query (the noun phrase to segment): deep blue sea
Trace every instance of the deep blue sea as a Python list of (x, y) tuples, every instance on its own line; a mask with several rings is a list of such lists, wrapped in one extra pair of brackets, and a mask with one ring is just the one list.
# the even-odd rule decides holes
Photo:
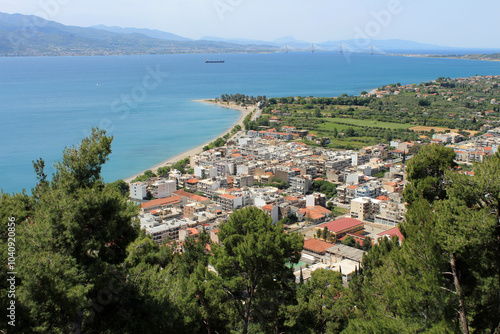
[[(500, 75), (500, 62), (490, 62), (449, 59), (415, 58), (379, 55), (349, 54), (340, 55), (335, 52), (291, 52), (271, 54), (176, 55), (89, 57), (58, 57), (0, 58), (0, 187), (5, 192), (19, 192), (24, 188), (28, 191), (37, 184), (31, 162), (41, 157), (46, 161), (48, 175), (53, 172), (52, 164), (61, 159), (63, 149), (67, 146), (77, 145), (95, 125), (105, 129), (114, 137), (110, 159), (103, 169), (103, 177), (109, 182), (131, 176), (184, 151), (204, 143), (232, 125), (239, 117), (239, 112), (191, 101), (195, 99), (214, 98), (226, 93), (241, 93), (249, 95), (284, 96), (337, 96), (343, 93), (355, 94), (391, 83), (416, 83), (432, 80), (438, 77), (460, 77), (478, 75)], [(225, 59), (225, 64), (205, 64), (205, 59)]]

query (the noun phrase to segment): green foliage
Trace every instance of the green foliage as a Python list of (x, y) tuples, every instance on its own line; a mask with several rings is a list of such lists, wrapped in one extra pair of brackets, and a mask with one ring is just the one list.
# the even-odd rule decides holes
[(405, 189), (403, 194), (406, 201), (410, 203), (416, 200), (418, 195), (431, 202), (437, 199), (442, 199), (446, 198), (446, 189), (444, 181), (444, 176), (445, 172), (457, 164), (454, 162), (455, 154), (453, 149), (444, 147), (440, 145), (426, 145), (408, 162), (407, 169), (407, 178), (411, 182)]
[[(363, 259), (362, 274), (351, 282), (350, 288), (351, 298), (356, 301), (358, 309), (355, 319), (349, 322), (347, 333), (358, 331), (400, 333), (424, 332), (443, 333), (494, 332), (500, 322), (499, 305), (499, 271), (500, 267), (498, 229), (499, 224), (500, 158), (497, 154), (483, 163), (474, 165), (474, 177), (459, 174), (449, 167), (453, 165), (451, 153), (443, 148), (438, 149), (423, 147), (417, 155), (408, 165), (408, 177), (416, 186), (412, 188), (415, 193), (409, 204), (406, 219), (399, 227), (405, 238), (401, 247), (396, 240), (383, 239), (369, 251)], [(420, 184), (430, 177), (434, 179), (429, 184), (438, 184), (433, 192)], [(441, 191), (444, 195), (436, 196)]]
[(335, 196), (337, 192), (336, 189), (336, 185), (330, 182), (326, 181), (318, 180), (319, 181), (314, 181), (312, 185), (312, 191), (317, 192), (319, 192), (325, 194), (327, 198), (330, 198)]
[(280, 222), (280, 223), (284, 225), (288, 225), (296, 223), (298, 220), (298, 219), (295, 213), (291, 215), (282, 219)]
[[(116, 312), (118, 289), (114, 295), (108, 291), (103, 302), (108, 307), (94, 311), (90, 305), (112, 281), (116, 289), (124, 282), (119, 265), (127, 258), (127, 246), (138, 236), (138, 229), (133, 223), (133, 218), (137, 213), (137, 209), (112, 187), (105, 185), (100, 175), (101, 168), (111, 151), (111, 137), (105, 136), (105, 132), (94, 129), (89, 137), (84, 139), (80, 146), (65, 149), (62, 161), (55, 164), (55, 172), (51, 182), (43, 180), (43, 164), (40, 159), (34, 164), (41, 181), (33, 191), (32, 199), (23, 194), (12, 197), (2, 194), (2, 208), (8, 209), (1, 214), (19, 214), (16, 235), (18, 256), (17, 269), (19, 282), (16, 293), (16, 299), (22, 321), (19, 325), (21, 332), (29, 332), (33, 329), (39, 332), (62, 333), (73, 329), (87, 332), (95, 330), (104, 331), (115, 330), (110, 321), (104, 321), (94, 315), (101, 310), (101, 315), (120, 317)], [(1, 216), (2, 224), (7, 217)]]
[(259, 126), (269, 126), (269, 117), (267, 116), (263, 116), (254, 121), (250, 121), (250, 119), (248, 122), (244, 123), (246, 131), (247, 130), (258, 130)]
[(116, 190), (123, 195), (123, 196), (128, 197), (130, 192), (130, 187), (128, 183), (122, 180), (118, 180), (112, 183), (109, 183), (105, 186), (112, 188)]
[(241, 126), (238, 124), (231, 130), (231, 134), (233, 134), (241, 130)]
[(150, 170), (146, 170), (143, 174), (138, 176), (133, 180), (132, 179), (131, 183), (139, 182), (143, 182), (148, 180), (157, 176), (154, 172)]
[(159, 167), (157, 170), (157, 175), (161, 177), (167, 177), (171, 169), (171, 167), (167, 166), (162, 166), (164, 167)]
[(430, 106), (431, 105), (431, 101), (430, 101), (427, 99), (422, 99), (418, 101), (418, 105), (422, 107)]
[(226, 140), (229, 136), (230, 135), (226, 134), (225, 138), (220, 138), (220, 137), (215, 140), (215, 141), (210, 143), (203, 148), (204, 151), (212, 149), (216, 147), (220, 147), (225, 145), (226, 144)]
[[(220, 225), (219, 237), (221, 245), (210, 244), (208, 234), (202, 231), (197, 239), (189, 237), (184, 241), (181, 254), (175, 253), (176, 245), (158, 245), (138, 229), (135, 219), (137, 208), (126, 200), (126, 184), (119, 181), (105, 185), (99, 172), (111, 152), (112, 138), (95, 129), (78, 147), (66, 149), (51, 182), (47, 181), (42, 158), (33, 163), (38, 181), (31, 194), (0, 194), (0, 253), (7, 259), (9, 217), (16, 217), (17, 288), (16, 293), (17, 327), (18, 332), (63, 333), (77, 331), (88, 333), (229, 333), (234, 332), (341, 333), (452, 333), (461, 332), (494, 333), (500, 321), (499, 305), (500, 279), (500, 154), (473, 166), (474, 176), (459, 174), (454, 170), (453, 151), (437, 145), (423, 146), (407, 164), (409, 184), (404, 194), (409, 203), (405, 221), (398, 226), (405, 238), (400, 245), (398, 238), (384, 238), (372, 247), (369, 237), (360, 245), (351, 237), (345, 238), (344, 243), (367, 250), (347, 289), (342, 286), (341, 274), (333, 271), (319, 270), (312, 272), (311, 280), (296, 285), (290, 264), (298, 263), (303, 243), (301, 235), (284, 233), (282, 223), (295, 221), (293, 216), (274, 225), (266, 213), (254, 207), (235, 211), (228, 221)], [(0, 307), (8, 306), (6, 271), (0, 271)], [(312, 188), (333, 197), (335, 186), (325, 181), (315, 181)], [(316, 231), (316, 237), (331, 240), (331, 233), (326, 229)], [(188, 158), (175, 163), (172, 167), (184, 171)], [(284, 98), (291, 109), (296, 101)], [(7, 328), (5, 317), (0, 322), (0, 328)], [(218, 272), (207, 269), (210, 262)], [(352, 97), (342, 96), (344, 100), (353, 102)], [(448, 84), (448, 79), (442, 78), (439, 83)], [(306, 104), (307, 99), (299, 98), (300, 103)], [(327, 107), (328, 99), (320, 101)]]
[(187, 158), (185, 158), (176, 162), (176, 163), (171, 166), (171, 170), (175, 170), (173, 169), (179, 170), (183, 175), (186, 171), (185, 172), (185, 167), (190, 161), (189, 157), (188, 156)]
[[(446, 78), (442, 81), (422, 83), (418, 86), (408, 87), (395, 84), (385, 87), (392, 93), (398, 90), (398, 94), (385, 95), (382, 99), (371, 96), (349, 96), (344, 94), (337, 98), (278, 98), (268, 101), (284, 103), (284, 105), (271, 104), (272, 109), (281, 109), (291, 116), (281, 116), (282, 125), (295, 126), (299, 129), (306, 129), (320, 137), (329, 137), (332, 142), (328, 147), (347, 149), (362, 147), (390, 141), (393, 137), (404, 141), (430, 141), (419, 137), (419, 133), (410, 129), (415, 126), (429, 126), (453, 129), (457, 131), (470, 130), (478, 130), (487, 122), (494, 122), (499, 120), (497, 113), (485, 114), (480, 119), (474, 116), (476, 112), (484, 113), (489, 110), (497, 111), (498, 107), (492, 106), (487, 102), (493, 98), (500, 99), (499, 79), (475, 78), (466, 84), (455, 79)], [(416, 96), (415, 88), (419, 88), (419, 94), (430, 97), (422, 98)], [(338, 132), (347, 134), (339, 137)], [(257, 129), (255, 122), (252, 128)], [(331, 116), (325, 119), (325, 115)]]
[(347, 246), (354, 247), (356, 246), (356, 240), (351, 236), (347, 236), (342, 242), (342, 244)]
[(368, 236), (363, 239), (362, 248), (365, 251), (369, 251), (372, 247), (372, 239)]
[(342, 285), (342, 275), (338, 272), (323, 269), (319, 269), (312, 272), (311, 279), (298, 287), (297, 296), (297, 305), (292, 305), (287, 308), (287, 325), (292, 327), (291, 333), (338, 333), (345, 328), (350, 311), (350, 306), (346, 299), (345, 293), (345, 289)]
[[(252, 315), (256, 313), (254, 302), (275, 291), (285, 281), (290, 279), (291, 269), (284, 264), (289, 263), (298, 263), (303, 243), (302, 238), (296, 234), (286, 234), (280, 224), (273, 226), (271, 218), (263, 211), (254, 207), (234, 211), (228, 222), (220, 225), (219, 238), (223, 246), (214, 245), (213, 250), (214, 255), (210, 260), (219, 274), (224, 288), (230, 298), (232, 307), (236, 310), (242, 323), (242, 333), (247, 333), (248, 327), (253, 318)], [(280, 306), (275, 304), (275, 308)]]

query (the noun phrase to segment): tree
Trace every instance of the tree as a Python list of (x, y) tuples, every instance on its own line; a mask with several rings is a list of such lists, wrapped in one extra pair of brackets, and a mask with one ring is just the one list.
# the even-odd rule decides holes
[(414, 155), (418, 153), (419, 151), (423, 146), (422, 144), (416, 143), (411, 147), (410, 146), (408, 153), (412, 155)]
[[(496, 284), (485, 291), (489, 292), (481, 297), (483, 302), (489, 301), (490, 305), (483, 305), (476, 303), (478, 309), (482, 309), (481, 317), (472, 320), (472, 327), (484, 326), (486, 328), (492, 328), (499, 327), (500, 317), (500, 302), (499, 298), (500, 282), (500, 197), (500, 156), (498, 152), (481, 163), (474, 164), (474, 176), (472, 177), (449, 171), (446, 176), (450, 185), (448, 191), (450, 198), (456, 199), (462, 208), (454, 210), (458, 220), (467, 219), (463, 223), (469, 225), (468, 229), (473, 229), (482, 235), (472, 238), (481, 244), (474, 252), (469, 264), (472, 264), (476, 272), (480, 271), (479, 264), (491, 269), (474, 276), (480, 286), (494, 279)], [(494, 230), (485, 227), (486, 217), (481, 218), (481, 212), (487, 211), (495, 221)], [(450, 207), (446, 216), (450, 216)], [(480, 260), (476, 257), (481, 254)]]
[(107, 184), (107, 186), (117, 190), (117, 191), (123, 195), (123, 196), (128, 197), (130, 192), (130, 187), (128, 183), (122, 180), (118, 180), (114, 182)]
[(303, 333), (339, 333), (346, 326), (349, 313), (349, 305), (346, 301), (345, 294), (345, 289), (342, 285), (342, 276), (339, 272), (323, 269), (319, 269), (312, 272), (310, 281), (306, 282), (298, 287), (297, 300), (297, 305), (289, 306), (287, 310), (288, 324), (292, 328), (292, 332)]
[(372, 247), (372, 239), (370, 237), (366, 237), (363, 239), (362, 248), (365, 252), (366, 251), (370, 250)]
[(159, 167), (157, 170), (157, 175), (161, 177), (169, 176), (168, 175), (171, 169), (169, 166), (162, 166), (164, 167)]
[(417, 199), (418, 195), (431, 202), (437, 199), (444, 199), (446, 196), (446, 187), (444, 181), (445, 172), (457, 164), (454, 162), (455, 154), (453, 149), (444, 147), (440, 145), (426, 145), (407, 163), (407, 177), (410, 183), (405, 189), (403, 195), (405, 200), (410, 203)]
[(110, 317), (121, 318), (117, 313), (119, 286), (125, 282), (119, 266), (127, 256), (127, 247), (139, 234), (133, 219), (138, 209), (112, 187), (106, 187), (99, 172), (111, 152), (112, 137), (107, 137), (104, 131), (93, 129), (91, 135), (83, 140), (79, 147), (65, 148), (62, 161), (55, 164), (55, 172), (50, 182), (44, 179), (43, 159), (34, 163), (40, 182), (34, 190), (32, 199), (20, 197), (20, 201), (30, 203), (26, 219), (19, 222), (16, 230), (19, 252), (19, 260), (17, 270), (20, 283), (16, 292), (17, 303), (27, 310), (23, 325), (41, 332), (61, 333), (73, 330), (85, 332), (95, 330), (104, 331), (113, 329), (112, 321), (102, 320)]
[(144, 174), (147, 178), (148, 179), (153, 178), (157, 176), (154, 172), (150, 170), (146, 170), (144, 173)]
[(252, 315), (256, 312), (254, 301), (263, 298), (282, 281), (290, 278), (291, 269), (284, 264), (289, 263), (297, 263), (300, 257), (303, 241), (299, 234), (286, 234), (280, 224), (273, 226), (271, 218), (263, 211), (254, 207), (234, 211), (227, 222), (221, 225), (219, 235), (222, 246), (214, 245), (213, 250), (214, 256), (210, 259), (221, 279), (221, 283), (242, 323), (242, 333), (246, 334), (252, 319)]
[(146, 170), (143, 174), (138, 176), (133, 180), (132, 179), (131, 183), (139, 182), (143, 182), (148, 180), (149, 179), (157, 176), (155, 173), (150, 170)]
[(332, 183), (331, 182), (318, 180), (319, 181), (314, 181), (312, 185), (312, 190), (316, 192), (320, 192), (325, 194), (328, 198), (334, 197), (337, 191), (336, 190), (336, 185)]
[[(456, 300), (462, 333), (469, 333), (470, 327), (468, 313), (478, 305), (482, 306), (474, 311), (487, 309), (494, 305), (482, 305), (487, 294), (483, 296), (482, 300), (476, 300), (470, 292), (477, 289), (481, 290), (484, 285), (490, 288), (491, 283), (489, 279), (484, 280), (485, 276), (492, 276), (486, 274), (493, 263), (489, 262), (490, 255), (482, 256), (487, 249), (494, 250), (495, 241), (492, 237), (495, 233), (495, 227), (497, 220), (490, 213), (490, 209), (472, 210), (456, 199), (452, 199), (440, 201), (435, 205), (437, 220), (436, 229), (442, 251), (442, 256), (445, 256), (449, 263), (450, 283), (453, 287), (450, 291)], [(476, 256), (470, 256), (471, 250)], [(481, 326), (485, 325), (483, 319)], [(490, 304), (487, 297), (487, 304)]]
[(185, 173), (185, 166), (190, 162), (190, 158), (188, 157), (186, 158), (185, 158), (176, 162), (176, 163), (171, 166), (171, 170), (175, 170), (175, 169), (179, 171), (183, 174)]
[[(446, 294), (441, 285), (442, 262), (437, 262), (436, 254), (438, 249), (433, 227), (432, 212), (425, 206), (417, 210), (412, 217), (407, 217), (412, 223), (408, 226), (407, 237), (401, 247), (398, 238), (383, 238), (364, 256), (359, 277), (353, 280), (350, 286), (351, 299), (357, 309), (355, 319), (349, 322), (349, 326), (345, 333), (367, 332), (380, 333), (408, 333), (423, 332), (427, 330), (442, 333), (453, 333), (448, 326), (442, 327), (443, 316), (449, 315), (450, 310), (447, 306)], [(427, 206), (427, 201), (419, 200)], [(431, 247), (421, 247), (427, 244)]]
[(323, 231), (322, 236), (325, 241), (330, 237), (330, 232), (328, 228), (326, 227), (324, 227)]
[(342, 242), (342, 244), (347, 246), (354, 247), (356, 246), (356, 240), (351, 236), (347, 236)]
[(345, 136), (348, 137), (352, 137), (356, 136), (356, 133), (354, 129), (350, 127), (345, 130)]
[(427, 99), (420, 99), (418, 103), (419, 106), (424, 107), (429, 106), (431, 105), (431, 101), (430, 101)]

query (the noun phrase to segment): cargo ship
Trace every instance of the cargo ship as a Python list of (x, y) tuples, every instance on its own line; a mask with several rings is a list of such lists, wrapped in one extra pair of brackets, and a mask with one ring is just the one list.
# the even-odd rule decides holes
[(223, 63), (226, 61), (222, 60), (206, 60), (205, 63)]

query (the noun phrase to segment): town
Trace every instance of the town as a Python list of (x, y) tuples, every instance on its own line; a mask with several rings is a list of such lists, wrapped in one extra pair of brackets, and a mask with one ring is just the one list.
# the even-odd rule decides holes
[[(258, 130), (237, 131), (223, 146), (210, 148), (186, 161), (184, 173), (176, 169), (169, 169), (167, 173), (130, 184), (130, 199), (140, 204), (141, 211), (139, 216), (141, 227), (157, 244), (174, 243), (178, 252), (182, 252), (183, 242), (188, 238), (197, 238), (200, 233), (209, 233), (212, 243), (218, 243), (218, 226), (227, 220), (234, 210), (254, 206), (266, 212), (275, 224), (281, 221), (286, 231), (304, 235), (304, 245), (300, 262), (293, 267), (296, 280), (311, 278), (311, 272), (321, 267), (341, 272), (344, 286), (348, 284), (352, 275), (359, 270), (364, 253), (382, 237), (397, 237), (400, 241), (404, 238), (397, 226), (404, 218), (406, 208), (402, 194), (407, 182), (405, 164), (423, 145), (445, 145), (454, 148), (459, 170), (466, 175), (473, 175), (471, 163), (481, 161), (498, 151), (500, 140), (500, 127), (494, 128), (492, 124), (483, 125), (483, 135), (465, 136), (457, 132), (432, 133), (431, 139), (421, 135), (419, 141), (404, 141), (394, 138), (389, 143), (366, 146), (356, 150), (335, 150), (317, 145), (309, 145), (305, 142), (322, 141), (307, 130), (287, 125), (275, 127), (282, 120), (274, 115), (269, 126), (260, 126)], [(371, 93), (378, 98), (392, 94), (389, 91)]]

